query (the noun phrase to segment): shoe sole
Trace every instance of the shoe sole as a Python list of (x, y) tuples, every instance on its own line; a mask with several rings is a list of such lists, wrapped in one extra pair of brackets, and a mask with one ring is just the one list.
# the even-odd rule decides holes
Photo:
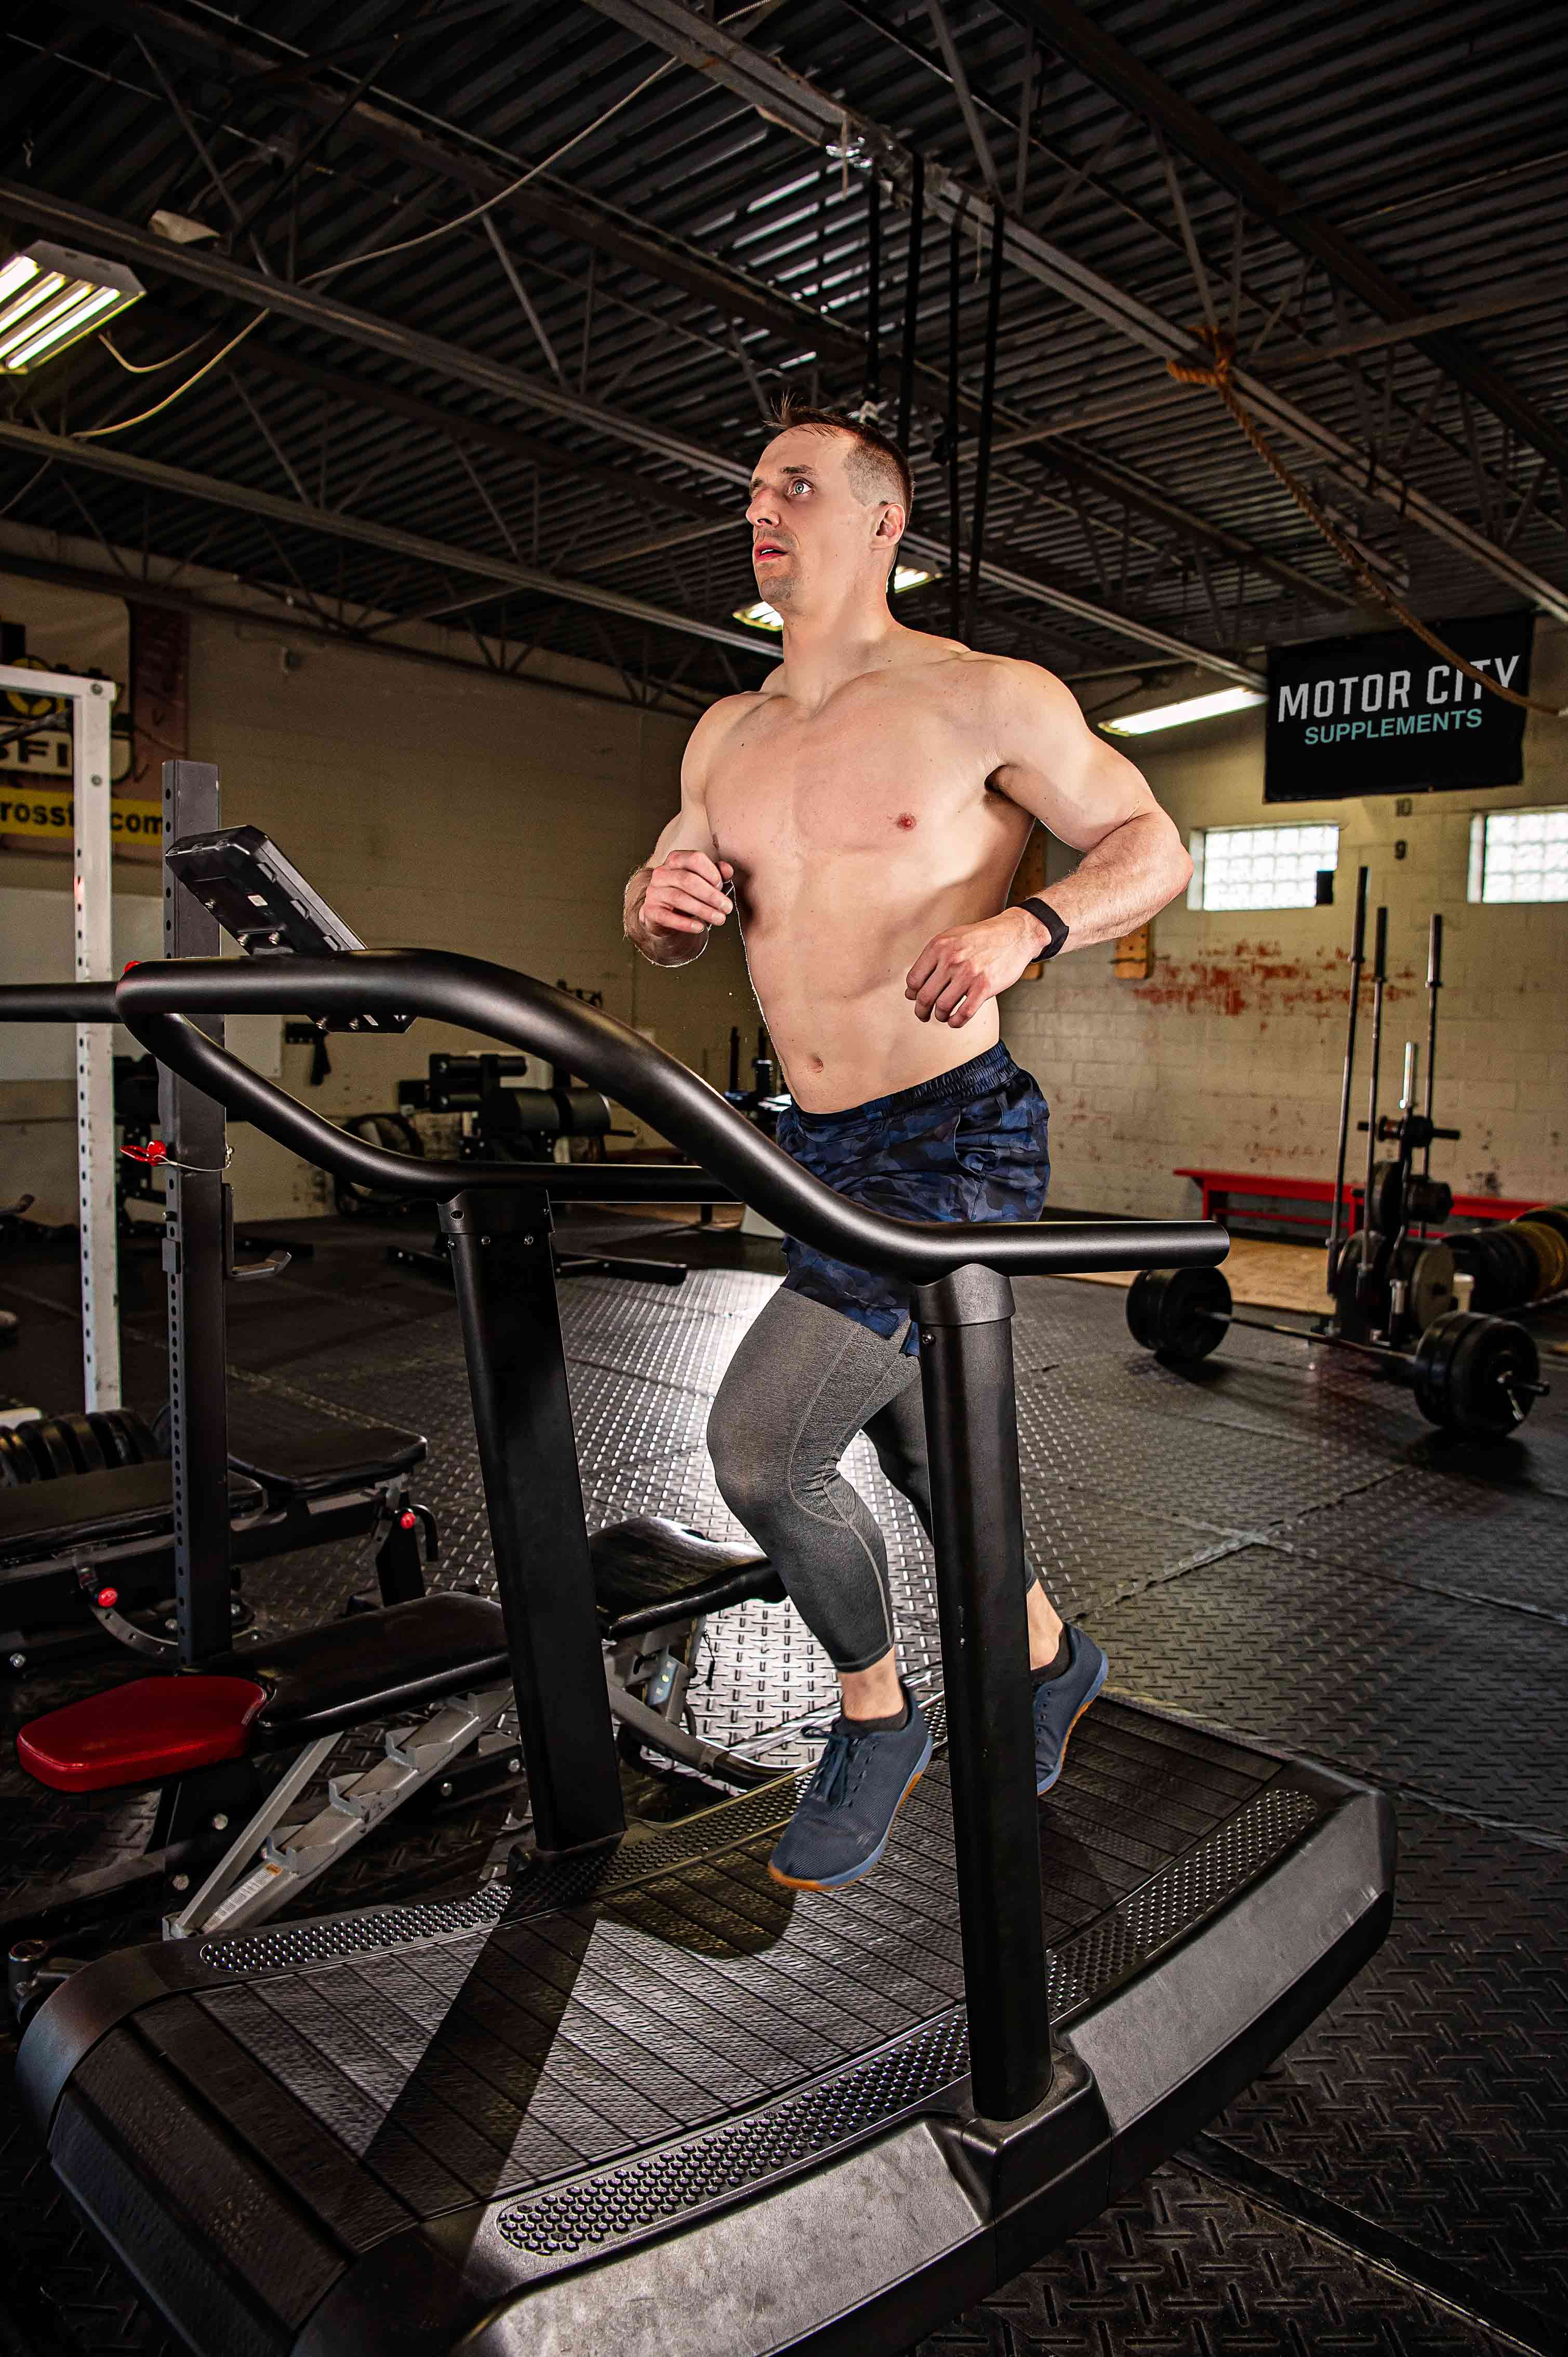
[(868, 1874), (881, 1859), (885, 1852), (899, 1811), (922, 1776), (932, 1756), (934, 1746), (929, 1735), (921, 1759), (898, 1798), (883, 1837), (875, 1851), (862, 1863), (835, 1877), (821, 1879), (811, 1879), (790, 1877), (781, 1872), (769, 1861), (768, 1868), (768, 1876), (778, 1884), (788, 1889), (825, 1892), (839, 1889)]
[(1063, 1738), (1061, 1752), (1055, 1770), (1046, 1781), (1036, 1784), (1036, 1797), (1041, 1797), (1052, 1789), (1062, 1774), (1071, 1735), (1079, 1720), (1101, 1691), (1108, 1676), (1109, 1662), (1102, 1656), (1100, 1670), (1089, 1692), (1076, 1712)]

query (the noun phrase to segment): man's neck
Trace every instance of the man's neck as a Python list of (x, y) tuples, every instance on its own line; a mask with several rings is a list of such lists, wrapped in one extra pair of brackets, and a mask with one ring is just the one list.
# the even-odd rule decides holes
[(863, 594), (799, 614), (784, 613), (782, 674), (780, 684), (793, 701), (809, 709), (818, 708), (843, 684), (871, 671), (886, 667), (892, 659), (897, 642), (907, 634), (887, 610), (885, 593), (879, 589), (872, 596)]

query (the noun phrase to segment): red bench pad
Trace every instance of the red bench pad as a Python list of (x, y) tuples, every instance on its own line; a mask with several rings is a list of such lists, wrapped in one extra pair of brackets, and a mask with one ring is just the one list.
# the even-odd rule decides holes
[(56, 1790), (77, 1792), (162, 1781), (183, 1772), (244, 1756), (250, 1749), (249, 1729), (267, 1696), (263, 1688), (248, 1678), (199, 1674), (141, 1678), (70, 1705), (33, 1721), (17, 1734), (18, 1763), (38, 1781)]

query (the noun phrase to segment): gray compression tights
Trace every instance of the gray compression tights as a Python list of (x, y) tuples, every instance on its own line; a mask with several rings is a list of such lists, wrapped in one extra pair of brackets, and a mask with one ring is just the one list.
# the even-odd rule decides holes
[(839, 1671), (860, 1671), (879, 1661), (895, 1643), (895, 1628), (884, 1534), (863, 1498), (837, 1469), (855, 1434), (865, 1430), (889, 1480), (907, 1496), (930, 1535), (930, 1484), (918, 1358), (901, 1351), (902, 1333), (889, 1340), (800, 1293), (779, 1289), (753, 1323), (730, 1364), (709, 1416), (708, 1443), (721, 1492), (732, 1511), (768, 1554), (798, 1609)]

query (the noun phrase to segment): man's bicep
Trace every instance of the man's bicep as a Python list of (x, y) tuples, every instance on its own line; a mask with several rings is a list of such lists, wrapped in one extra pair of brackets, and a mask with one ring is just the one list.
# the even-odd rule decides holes
[(1158, 806), (1139, 769), (1092, 730), (1065, 683), (1033, 665), (1015, 665), (999, 716), (1000, 761), (995, 773), (997, 786), (1060, 840), (1080, 852), (1091, 848), (1120, 824)]
[(705, 799), (705, 765), (696, 732), (688, 745), (682, 765), (680, 806), (660, 832), (647, 865), (657, 866), (676, 849), (699, 850), (712, 854), (712, 834)]
[(683, 795), (681, 806), (660, 833), (647, 865), (657, 866), (673, 851), (679, 849), (699, 850), (713, 855), (712, 834), (704, 802)]

